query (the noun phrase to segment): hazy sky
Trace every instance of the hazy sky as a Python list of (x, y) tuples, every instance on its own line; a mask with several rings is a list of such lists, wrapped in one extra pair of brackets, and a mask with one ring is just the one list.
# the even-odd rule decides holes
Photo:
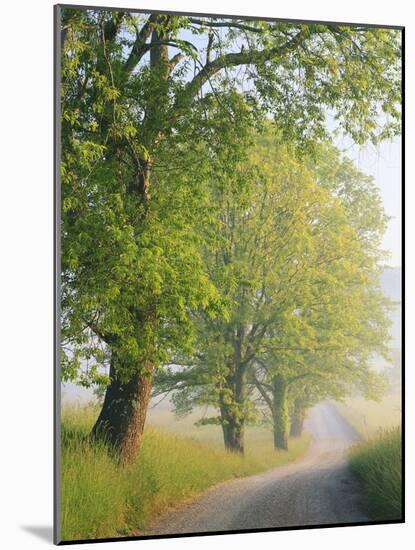
[(394, 266), (401, 266), (402, 259), (401, 254), (402, 239), (401, 230), (401, 211), (402, 189), (401, 162), (401, 139), (397, 138), (392, 142), (385, 142), (376, 148), (372, 144), (364, 147), (352, 146), (347, 149), (347, 154), (363, 172), (374, 177), (376, 183), (381, 191), (384, 207), (387, 215), (393, 217), (389, 222), (389, 226), (384, 238), (383, 243), (384, 248), (392, 253), (389, 261), (389, 265)]

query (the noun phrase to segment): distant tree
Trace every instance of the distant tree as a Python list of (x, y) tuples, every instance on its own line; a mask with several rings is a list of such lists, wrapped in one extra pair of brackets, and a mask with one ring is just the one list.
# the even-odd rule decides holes
[[(371, 361), (376, 353), (388, 359), (390, 336), (389, 331), (390, 323), (387, 314), (393, 303), (383, 295), (380, 282), (384, 260), (388, 257), (380, 246), (388, 219), (383, 210), (379, 193), (372, 178), (364, 175), (334, 147), (326, 143), (319, 146), (319, 151), (308, 164), (319, 186), (338, 199), (345, 217), (349, 233), (349, 243), (328, 232), (327, 237), (336, 246), (323, 262), (319, 262), (319, 270), (323, 278), (316, 272), (319, 288), (318, 300), (309, 303), (296, 312), (302, 319), (299, 332), (295, 326), (291, 334), (288, 323), (280, 345), (281, 351), (267, 353), (255, 367), (252, 376), (264, 404), (268, 407), (274, 431), (274, 441), (276, 448), (287, 448), (289, 428), (289, 409), (294, 425), (294, 432), (299, 431), (307, 408), (324, 398), (340, 399), (357, 390), (369, 398), (378, 399), (385, 388), (384, 379), (371, 369)], [(289, 343), (286, 348), (283, 343), (285, 338)]]
[[(376, 270), (378, 255), (368, 241), (378, 238), (378, 229), (383, 227), (383, 213), (379, 208), (369, 237), (362, 228), (360, 235), (347, 215), (348, 207), (337, 192), (332, 194), (314, 181), (312, 172), (306, 169), (269, 129), (265, 129), (254, 146), (255, 152), (241, 170), (253, 178), (251, 185), (244, 185), (245, 195), (232, 190), (232, 185), (227, 185), (219, 200), (211, 201), (218, 205), (221, 223), (218, 227), (217, 246), (206, 258), (214, 284), (226, 295), (228, 316), (211, 319), (201, 316), (195, 321), (198, 331), (197, 354), (184, 363), (190, 366), (161, 373), (156, 379), (157, 392), (176, 391), (173, 399), (179, 411), (191, 410), (192, 406), (204, 404), (215, 408), (220, 415), (203, 419), (204, 423), (221, 424), (227, 449), (244, 452), (244, 425), (254, 418), (255, 408), (252, 398), (252, 386), (256, 387), (271, 412), (275, 447), (286, 449), (288, 442), (288, 395), (291, 384), (319, 379), (320, 399), (356, 383), (374, 392), (379, 380), (371, 371), (367, 358), (375, 351), (386, 354), (387, 324), (385, 313), (387, 302), (376, 286)], [(361, 195), (368, 180), (362, 177)], [(239, 171), (233, 174), (237, 181), (241, 176)]]

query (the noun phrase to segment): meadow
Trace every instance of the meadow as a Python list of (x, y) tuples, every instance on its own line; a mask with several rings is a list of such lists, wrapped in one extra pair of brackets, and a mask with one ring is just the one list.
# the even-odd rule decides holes
[(347, 399), (344, 403), (336, 403), (336, 406), (339, 411), (357, 431), (364, 440), (375, 435), (380, 431), (386, 429), (391, 429), (401, 424), (401, 396), (397, 393), (387, 394), (380, 402), (371, 401), (360, 397), (355, 397)]
[(64, 406), (62, 414), (62, 539), (73, 540), (133, 535), (139, 535), (159, 513), (192, 497), (212, 485), (230, 479), (254, 474), (258, 472), (280, 466), (303, 455), (308, 448), (309, 440), (307, 435), (291, 440), (289, 452), (273, 450), (271, 431), (264, 428), (247, 428), (245, 456), (227, 452), (223, 448), (219, 426), (194, 427), (195, 416), (177, 422), (168, 410), (152, 410), (145, 432), (142, 450), (137, 460), (127, 467), (121, 467), (104, 443), (91, 443), (88, 434), (98, 412), (95, 406), (72, 406)]

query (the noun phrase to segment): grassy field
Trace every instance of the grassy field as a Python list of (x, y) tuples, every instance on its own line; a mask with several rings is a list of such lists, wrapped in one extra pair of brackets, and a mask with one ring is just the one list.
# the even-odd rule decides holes
[(370, 438), (381, 430), (393, 428), (401, 425), (401, 398), (399, 394), (388, 395), (379, 403), (367, 400), (362, 397), (349, 398), (345, 403), (336, 403), (336, 406), (339, 411), (352, 425), (364, 439)]
[[(212, 410), (201, 408), (196, 409), (191, 413), (185, 416), (179, 418), (172, 413), (168, 406), (162, 407), (158, 406), (149, 409), (148, 416), (148, 423), (153, 427), (180, 435), (197, 442), (199, 442), (222, 450), (224, 445), (222, 431), (220, 425), (210, 424), (200, 426), (194, 424), (204, 416), (211, 416), (215, 414)], [(258, 426), (247, 426), (245, 430), (245, 441), (248, 452), (256, 450), (260, 453), (273, 450), (272, 443), (272, 435), (270, 428)]]
[(372, 517), (377, 520), (401, 519), (401, 492), (402, 488), (401, 455), (401, 431), (398, 427), (384, 431), (356, 446), (350, 453), (350, 464), (352, 469), (361, 480), (366, 497), (368, 509)]
[(282, 465), (302, 455), (308, 447), (309, 440), (307, 436), (290, 440), (290, 452), (277, 452), (273, 450), (271, 433), (264, 429), (248, 429), (247, 448), (245, 457), (237, 456), (225, 452), (220, 445), (220, 432), (214, 427), (195, 428), (191, 419), (175, 423), (167, 410), (155, 415), (153, 410), (149, 420), (159, 427), (150, 425), (146, 428), (142, 450), (136, 463), (127, 468), (120, 468), (108, 453), (103, 445), (91, 445), (86, 438), (97, 413), (96, 409), (90, 407), (66, 407), (63, 412), (62, 425), (62, 539), (67, 540), (98, 538), (137, 534), (146, 527), (157, 513), (194, 495), (213, 484), (229, 479), (248, 475)]

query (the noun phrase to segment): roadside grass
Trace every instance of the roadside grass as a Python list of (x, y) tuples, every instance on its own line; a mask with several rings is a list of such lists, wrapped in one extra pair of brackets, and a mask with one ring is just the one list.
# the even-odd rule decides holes
[(91, 443), (87, 436), (98, 412), (93, 406), (75, 407), (66, 406), (62, 415), (62, 540), (73, 540), (122, 536), (137, 534), (148, 526), (152, 519), (163, 510), (195, 495), (213, 484), (230, 479), (254, 474), (258, 472), (282, 465), (304, 454), (309, 444), (309, 436), (291, 439), (289, 452), (273, 450), (270, 432), (265, 441), (264, 430), (250, 430), (245, 457), (237, 456), (226, 452), (217, 445), (217, 432), (209, 432), (214, 444), (208, 444), (180, 434), (148, 426), (145, 431), (143, 445), (138, 460), (129, 467), (121, 468), (103, 443)]
[(401, 519), (402, 471), (401, 448), (401, 430), (399, 426), (391, 429), (384, 430), (353, 448), (350, 453), (349, 458), (350, 466), (362, 483), (367, 502), (368, 510), (373, 519), (380, 520)]
[(336, 407), (340, 413), (357, 431), (362, 438), (366, 439), (376, 435), (379, 430), (390, 429), (400, 425), (401, 421), (401, 398), (399, 394), (391, 394), (386, 396), (381, 402), (376, 402), (364, 399), (363, 397), (356, 397), (348, 399), (343, 403), (336, 403)]

